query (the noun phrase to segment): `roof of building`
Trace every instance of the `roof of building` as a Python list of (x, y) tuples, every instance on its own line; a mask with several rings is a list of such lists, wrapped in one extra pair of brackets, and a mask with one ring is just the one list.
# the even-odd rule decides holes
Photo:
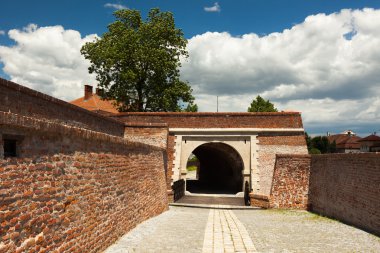
[(360, 149), (360, 144), (358, 141), (362, 140), (361, 139), (360, 137), (353, 135), (341, 134), (337, 134), (335, 135), (331, 135), (327, 137), (330, 143), (334, 142), (334, 140), (336, 144), (336, 148), (342, 148), (340, 149), (346, 148)]
[(112, 113), (118, 113), (118, 111), (114, 105), (113, 106), (112, 101), (106, 100), (102, 100), (101, 97), (96, 94), (93, 94), (90, 98), (86, 100), (84, 97), (79, 98), (70, 102), (71, 103), (78, 106), (91, 111), (100, 111)]
[(376, 135), (372, 134), (373, 135), (370, 135), (366, 137), (361, 139), (360, 141), (380, 141), (380, 137)]
[(97, 93), (92, 93), (92, 86), (88, 85), (85, 85), (84, 96), (80, 98), (74, 100), (70, 102), (70, 103), (88, 110), (104, 114), (108, 114), (110, 113), (114, 114), (119, 113), (116, 106), (113, 104), (116, 103), (112, 100), (105, 100), (100, 97), (98, 93), (99, 90), (97, 88)]

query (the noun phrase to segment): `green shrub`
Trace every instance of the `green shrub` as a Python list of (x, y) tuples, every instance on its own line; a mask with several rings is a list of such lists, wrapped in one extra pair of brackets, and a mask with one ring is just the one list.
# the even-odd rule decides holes
[(312, 148), (309, 152), (309, 154), (321, 154), (321, 151), (320, 150), (316, 148)]

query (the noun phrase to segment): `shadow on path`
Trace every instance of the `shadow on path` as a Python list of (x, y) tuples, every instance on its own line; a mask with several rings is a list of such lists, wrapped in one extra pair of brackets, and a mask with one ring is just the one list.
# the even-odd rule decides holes
[(188, 204), (192, 204), (213, 205), (222, 205), (241, 206), (245, 206), (243, 197), (237, 197), (233, 196), (229, 197), (222, 196), (218, 196), (190, 195), (186, 195), (179, 200), (175, 203)]

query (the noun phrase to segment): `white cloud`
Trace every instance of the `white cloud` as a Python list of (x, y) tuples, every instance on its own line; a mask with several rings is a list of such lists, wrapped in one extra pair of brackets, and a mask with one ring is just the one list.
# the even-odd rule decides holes
[[(380, 123), (380, 40), (380, 10), (364, 9), (362, 10), (345, 10), (330, 15), (320, 14), (307, 17), (305, 21), (281, 32), (260, 36), (253, 33), (235, 37), (225, 32), (209, 32), (195, 36), (189, 40), (188, 49), (190, 57), (184, 62), (181, 71), (182, 78), (189, 81), (193, 88), (197, 103), (201, 111), (216, 111), (216, 96), (219, 95), (219, 111), (246, 111), (253, 98), (260, 94), (266, 99), (270, 99), (281, 110), (301, 110), (306, 128), (332, 126), (352, 129), (361, 132), (352, 126), (377, 126), (373, 131), (377, 130)], [(84, 83), (95, 83), (95, 78), (87, 72), (89, 64), (80, 53), (81, 46), (87, 41), (93, 40), (96, 35), (82, 37), (79, 32), (72, 30), (65, 30), (62, 26), (38, 27), (32, 24), (22, 30), (10, 30), (8, 34), (15, 42), (15, 46), (0, 46), (0, 60), (4, 65), (3, 71), (14, 81), (62, 99), (69, 100), (82, 96), (82, 88)]]
[(5, 31), (1, 30), (0, 31), (0, 35), (5, 35)]
[(253, 33), (235, 37), (226, 32), (209, 32), (195, 36), (189, 40), (188, 48), (190, 57), (184, 62), (181, 70), (182, 78), (189, 81), (193, 86), (200, 110), (205, 111), (216, 111), (216, 94), (223, 98), (220, 109), (226, 111), (246, 111), (251, 101), (259, 94), (275, 103), (279, 109), (291, 109), (303, 112), (305, 125), (344, 122), (348, 124), (365, 124), (370, 121), (380, 123), (380, 74), (380, 10), (364, 9), (362, 10), (344, 10), (329, 15), (319, 14), (307, 17), (305, 21), (281, 32), (260, 36)]
[(218, 2), (215, 2), (213, 6), (209, 7), (204, 7), (204, 10), (207, 12), (220, 12), (221, 10), (221, 8)]
[(118, 10), (123, 9), (127, 9), (127, 6), (126, 6), (119, 4), (106, 3), (104, 6), (104, 7), (109, 8), (117, 9)]
[(21, 30), (14, 29), (9, 31), (9, 37), (15, 41), (15, 46), (0, 46), (0, 60), (4, 65), (3, 71), (10, 76), (12, 81), (65, 100), (71, 100), (82, 96), (82, 88), (84, 84), (95, 84), (95, 79), (93, 75), (88, 74), (89, 63), (80, 53), (81, 46), (86, 42), (94, 40), (97, 35), (90, 35), (83, 38), (78, 31), (70, 30), (65, 30), (62, 26), (38, 27), (34, 23)]

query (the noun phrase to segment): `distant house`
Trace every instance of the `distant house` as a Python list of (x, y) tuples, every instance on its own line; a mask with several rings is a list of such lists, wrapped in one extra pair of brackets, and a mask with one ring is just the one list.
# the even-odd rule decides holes
[(84, 96), (75, 100), (71, 101), (70, 103), (83, 108), (100, 114), (107, 115), (114, 114), (118, 113), (118, 111), (113, 100), (103, 100), (100, 96), (100, 90), (97, 88), (95, 93), (93, 93), (93, 87), (90, 85), (85, 85), (84, 90)]
[(361, 145), (360, 148), (361, 153), (362, 152), (380, 152), (380, 137), (375, 134), (373, 134), (359, 140)]
[(360, 151), (360, 142), (361, 138), (357, 136), (356, 135), (355, 133), (350, 130), (347, 130), (340, 134), (332, 135), (328, 135), (327, 137), (330, 143), (336, 142), (336, 152), (339, 153), (359, 153)]

